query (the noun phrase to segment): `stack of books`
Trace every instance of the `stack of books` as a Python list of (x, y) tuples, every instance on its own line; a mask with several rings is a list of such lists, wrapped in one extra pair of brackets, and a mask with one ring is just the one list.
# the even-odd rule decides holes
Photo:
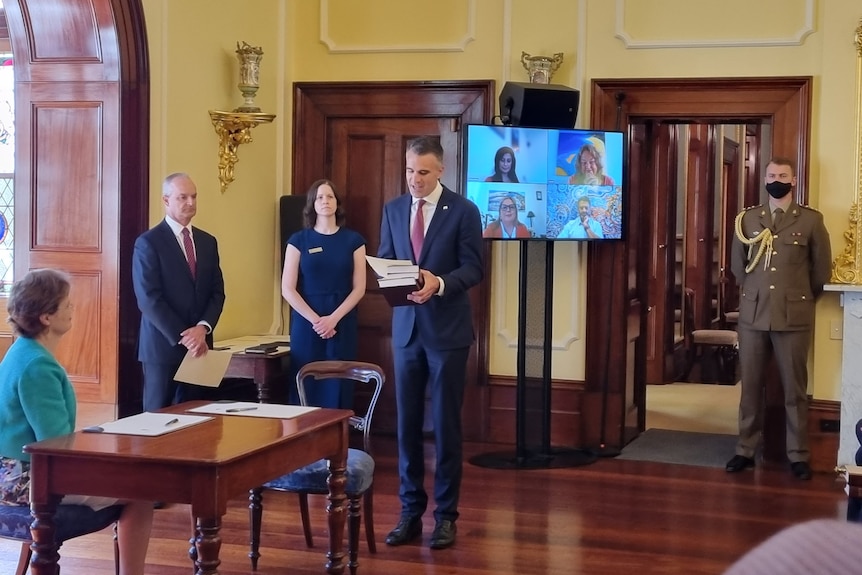
[(369, 265), (377, 276), (380, 292), (391, 306), (413, 305), (412, 301), (407, 299), (407, 295), (419, 289), (419, 266), (408, 260), (395, 260), (366, 256)]

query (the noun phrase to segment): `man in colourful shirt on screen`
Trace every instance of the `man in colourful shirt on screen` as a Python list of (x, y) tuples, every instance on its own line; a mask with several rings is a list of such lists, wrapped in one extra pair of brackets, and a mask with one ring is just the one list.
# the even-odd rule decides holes
[(604, 238), (604, 233), (600, 224), (591, 214), (591, 204), (590, 200), (587, 196), (583, 196), (577, 200), (578, 217), (566, 223), (557, 237), (559, 239), (599, 239)]

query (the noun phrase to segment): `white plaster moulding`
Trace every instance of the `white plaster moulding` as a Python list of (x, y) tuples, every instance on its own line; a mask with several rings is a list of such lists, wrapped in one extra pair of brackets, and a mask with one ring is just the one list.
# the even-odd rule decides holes
[[(506, 273), (496, 273), (493, 288), (497, 295), (496, 305), (492, 311), (495, 317), (495, 324), (502, 327), (495, 334), (503, 340), (507, 348), (517, 348), (518, 344), (517, 326), (511, 329), (507, 322), (506, 306), (508, 282), (505, 277)], [(559, 337), (552, 339), (551, 349), (559, 351), (568, 350), (573, 343), (581, 339), (575, 331), (573, 326), (579, 325), (580, 317), (578, 306), (573, 305), (568, 319), (569, 323), (569, 329)], [(507, 249), (512, 245), (505, 242), (498, 242), (501, 249), (495, 250), (494, 269), (501, 271), (505, 270)], [(536, 349), (543, 347), (543, 341), (537, 338), (528, 338), (526, 342), (527, 349)], [(580, 249), (574, 249), (572, 253), (572, 269), (580, 269)], [(571, 297), (576, 300), (579, 298), (579, 287), (576, 282), (571, 292)], [(511, 246), (513, 249), (518, 246)]]
[(465, 35), (459, 40), (452, 43), (430, 44), (390, 45), (339, 45), (328, 33), (328, 20), (329, 0), (320, 0), (320, 40), (328, 49), (330, 53), (346, 54), (355, 53), (423, 53), (464, 52), (469, 43), (475, 41), (476, 15), (476, 0), (465, 0), (467, 4), (467, 30)]
[(752, 38), (701, 40), (635, 40), (624, 31), (624, 16), (626, 0), (616, 0), (615, 37), (621, 40), (628, 49), (683, 48), (741, 47), (761, 47), (802, 45), (804, 39), (814, 31), (813, 25), (814, 15), (814, 0), (807, 0), (805, 6), (804, 23), (794, 36), (783, 38)]

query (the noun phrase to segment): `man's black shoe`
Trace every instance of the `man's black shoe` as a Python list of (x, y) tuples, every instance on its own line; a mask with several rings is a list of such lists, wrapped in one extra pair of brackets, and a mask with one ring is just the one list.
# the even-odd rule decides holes
[(422, 522), (421, 517), (415, 517), (407, 516), (401, 518), (396, 526), (387, 536), (385, 540), (386, 544), (392, 546), (398, 546), (406, 544), (421, 536), (422, 530)]
[(812, 472), (810, 467), (808, 463), (803, 461), (791, 462), (791, 471), (793, 475), (797, 478), (801, 480), (810, 480), (812, 477)]
[(430, 549), (444, 549), (450, 547), (455, 543), (456, 533), (457, 529), (455, 523), (449, 520), (442, 520), (437, 522), (431, 537), (430, 544)]
[(755, 465), (754, 459), (740, 455), (736, 455), (726, 463), (726, 471), (729, 473), (733, 473), (742, 471), (748, 468), (753, 468)]

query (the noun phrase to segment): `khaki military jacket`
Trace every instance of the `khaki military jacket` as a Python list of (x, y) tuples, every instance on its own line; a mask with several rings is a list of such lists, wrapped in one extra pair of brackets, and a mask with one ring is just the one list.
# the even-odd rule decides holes
[[(764, 252), (757, 263), (749, 272), (744, 271), (760, 248), (760, 243), (753, 244), (751, 251), (740, 239), (735, 229), (731, 255), (731, 269), (740, 287), (739, 325), (750, 329), (770, 331), (799, 331), (812, 329), (815, 303), (831, 275), (831, 253), (830, 240), (820, 212), (792, 201), (773, 235), (772, 249)], [(748, 241), (773, 225), (769, 204), (745, 209), (742, 213), (741, 230)]]

